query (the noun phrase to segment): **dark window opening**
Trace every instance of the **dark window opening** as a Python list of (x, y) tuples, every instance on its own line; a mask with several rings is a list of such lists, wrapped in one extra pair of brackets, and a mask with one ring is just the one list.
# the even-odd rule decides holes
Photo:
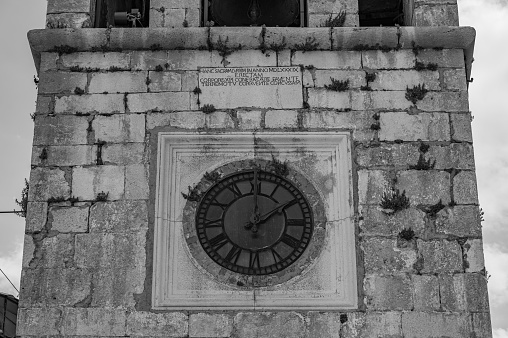
[(376, 26), (386, 26), (403, 25), (405, 24), (404, 13), (404, 0), (385, 0), (381, 1), (377, 0), (359, 0), (359, 19), (361, 27)]
[(149, 14), (150, 0), (97, 0), (95, 4), (95, 12), (94, 27), (100, 28), (115, 27), (148, 27), (149, 23)]
[(203, 25), (207, 25), (213, 22), (213, 26), (260, 26), (264, 25), (268, 27), (306, 27), (306, 0), (251, 0), (247, 1), (231, 0), (203, 0)]

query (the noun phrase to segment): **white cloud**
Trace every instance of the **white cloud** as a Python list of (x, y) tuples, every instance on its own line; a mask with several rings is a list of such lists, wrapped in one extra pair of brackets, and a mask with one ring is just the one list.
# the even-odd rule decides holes
[(500, 329), (494, 329), (493, 332), (493, 338), (508, 338), (508, 330), (506, 329), (498, 328)]
[[(23, 248), (21, 244), (8, 254), (0, 257), (0, 267), (9, 278), (19, 291), (22, 260), (22, 252)], [(17, 297), (17, 292), (11, 285), (7, 279), (0, 272), (0, 292), (11, 294)]]

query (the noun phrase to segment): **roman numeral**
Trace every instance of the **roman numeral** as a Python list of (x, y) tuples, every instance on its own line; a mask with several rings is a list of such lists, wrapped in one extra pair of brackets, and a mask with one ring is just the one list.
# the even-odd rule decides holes
[(230, 190), (235, 196), (236, 197), (241, 197), (242, 195), (241, 191), (235, 183), (233, 183), (229, 185), (228, 184), (227, 189)]
[(213, 220), (206, 220), (204, 223), (204, 227), (207, 228), (221, 227), (222, 225), (222, 220), (220, 217), (219, 219)]
[(210, 203), (210, 206), (216, 206), (222, 209), (223, 210), (225, 210), (228, 204), (225, 204), (221, 203), (216, 200), (215, 200)]
[(242, 249), (236, 246), (233, 246), (226, 256), (225, 259), (227, 261), (231, 263), (236, 264), (242, 251)]
[(260, 268), (259, 252), (250, 252), (249, 267), (251, 269)]
[(286, 234), (284, 234), (281, 239), (282, 242), (291, 247), (295, 249), (299, 247), (300, 243), (300, 241), (290, 235)]
[(224, 232), (218, 235), (210, 240), (209, 239), (209, 244), (211, 245), (213, 249), (217, 251), (218, 250), (226, 244), (228, 243), (228, 239)]
[(270, 250), (271, 250), (272, 255), (275, 262), (276, 263), (280, 262), (281, 260), (282, 262), (282, 257), (275, 249), (271, 248)]
[(289, 226), (305, 226), (305, 220), (303, 219), (287, 219), (286, 221), (286, 225)]

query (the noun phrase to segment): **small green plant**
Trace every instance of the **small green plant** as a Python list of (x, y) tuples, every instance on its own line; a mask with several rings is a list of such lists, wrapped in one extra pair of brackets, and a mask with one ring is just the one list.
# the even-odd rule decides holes
[(303, 52), (310, 51), (314, 51), (318, 49), (319, 45), (319, 43), (317, 42), (315, 37), (307, 37), (305, 43), (295, 44), (295, 49), (298, 50), (302, 50)]
[(348, 317), (347, 314), (341, 314), (340, 317), (340, 323), (343, 324), (347, 322), (348, 321)]
[(443, 209), (445, 208), (445, 205), (443, 204), (441, 199), (440, 198), (439, 202), (426, 208), (425, 211), (427, 215), (431, 218), (436, 218), (437, 214)]
[(189, 24), (187, 20), (185, 19), (182, 24), (182, 26), (186, 28), (189, 27)]
[(273, 170), (277, 175), (285, 177), (289, 174), (288, 162), (287, 160), (283, 162), (279, 160), (272, 154), (272, 160), (270, 164)]
[(215, 47), (221, 57), (225, 58), (230, 55), (234, 52), (238, 50), (241, 50), (242, 48), (241, 44), (236, 47), (229, 47), (228, 44), (229, 40), (228, 36), (224, 41), (219, 35), (219, 38)]
[(60, 55), (65, 54), (69, 54), (77, 52), (78, 49), (74, 47), (72, 47), (68, 45), (59, 45), (61, 46), (56, 46), (51, 50), (49, 51), (58, 53)]
[(480, 208), (479, 216), (480, 220), (480, 222), (483, 222), (485, 220), (484, 217), (484, 212), (482, 208)]
[(414, 40), (413, 42), (412, 40), (412, 50), (415, 56), (418, 56), (420, 51), (424, 49), (422, 47), (417, 45)]
[(365, 76), (365, 78), (368, 85), (371, 82), (375, 81), (375, 80), (377, 76), (375, 72), (367, 72)]
[(54, 203), (58, 203), (65, 202), (66, 200), (66, 198), (62, 196), (60, 197), (52, 197), (47, 200), (48, 205), (49, 204)]
[(418, 101), (423, 99), (427, 93), (429, 91), (425, 88), (425, 84), (421, 85), (420, 83), (419, 85), (412, 88), (407, 87), (406, 90), (405, 98), (409, 101), (411, 101), (414, 105)]
[(197, 95), (202, 93), (202, 90), (198, 87), (196, 86), (193, 91), (194, 94)]
[(430, 145), (423, 143), (421, 143), (419, 149), (420, 152), (425, 154), (426, 153), (429, 151), (430, 147)]
[(399, 189), (391, 189), (383, 194), (380, 206), (383, 212), (389, 215), (392, 215), (399, 211), (406, 209), (410, 207), (410, 203), (409, 198), (406, 197), (406, 192), (404, 191), (401, 193)]
[(161, 45), (159, 44), (153, 44), (148, 48), (152, 51), (159, 51), (163, 49)]
[(381, 123), (377, 122), (372, 124), (371, 125), (370, 129), (373, 130), (380, 130), (381, 128), (380, 124)]
[(343, 81), (332, 78), (330, 78), (331, 80), (331, 85), (325, 85), (325, 88), (329, 90), (341, 92), (342, 91), (347, 91), (349, 88), (349, 80), (347, 80)]
[(275, 52), (279, 52), (285, 49), (287, 45), (285, 36), (280, 43), (271, 43), (269, 49), (274, 51)]
[(436, 161), (431, 161), (431, 159), (426, 160), (425, 157), (425, 156), (422, 152), (419, 157), (419, 159), (416, 165), (411, 165), (410, 164), (409, 169), (414, 170), (429, 170), (434, 169)]
[(74, 91), (75, 94), (77, 95), (81, 95), (85, 94), (85, 90), (82, 89), (78, 87), (76, 87)]
[(102, 202), (107, 201), (109, 194), (109, 192), (105, 193), (107, 192), (101, 191), (103, 192), (98, 193), (96, 199), (97, 202)]
[(212, 113), (216, 111), (216, 109), (213, 104), (206, 104), (201, 107), (201, 111), (206, 114), (208, 114)]
[(413, 228), (404, 228), (398, 235), (398, 237), (406, 241), (411, 241), (415, 236), (415, 232), (411, 229)]
[(147, 78), (145, 82), (148, 87), (152, 82), (153, 81), (149, 78)]
[(309, 103), (307, 101), (303, 101), (302, 108), (305, 109), (309, 109), (311, 108)]
[(222, 176), (220, 172), (216, 171), (215, 171), (211, 173), (206, 172), (204, 175), (204, 178), (209, 181), (213, 183), (216, 183), (219, 179), (220, 181), (221, 176)]
[(426, 64), (422, 62), (416, 61), (415, 64), (415, 70), (420, 71), (428, 70), (432, 71), (436, 71), (438, 69), (438, 65), (435, 63), (430, 63)]
[(334, 18), (332, 14), (329, 15), (329, 16), (321, 26), (322, 27), (343, 27), (345, 22), (346, 16), (346, 12), (344, 11), (340, 11)]
[(111, 72), (117, 72), (122, 71), (125, 70), (120, 67), (115, 66), (111, 66), (108, 70)]
[(162, 65), (158, 65), (155, 67), (155, 71), (157, 72), (161, 72), (165, 70), (164, 69)]
[(43, 161), (47, 159), (48, 157), (48, 153), (46, 148), (43, 148), (43, 149), (40, 155), (39, 154), (39, 159)]
[(15, 203), (19, 206), (20, 210), (20, 211), (15, 212), (16, 215), (25, 218), (27, 213), (28, 198), (29, 188), (29, 183), (27, 179), (24, 180), (25, 184), (25, 185), (21, 193), (21, 200), (15, 199)]
[(355, 51), (365, 51), (371, 49), (372, 49), (369, 45), (365, 44), (356, 44), (358, 45), (353, 46), (352, 50)]
[(184, 192), (181, 193), (184, 199), (194, 202), (199, 202), (201, 199), (201, 194), (200, 190), (196, 187), (192, 188), (189, 186), (188, 187), (188, 194), (182, 193)]

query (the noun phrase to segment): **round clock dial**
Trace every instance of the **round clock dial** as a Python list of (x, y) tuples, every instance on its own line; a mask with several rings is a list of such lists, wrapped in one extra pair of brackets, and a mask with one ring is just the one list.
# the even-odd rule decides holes
[(305, 197), (291, 182), (278, 175), (256, 169), (251, 169), (227, 176), (216, 183), (206, 192), (198, 206), (196, 214), (196, 226), (197, 236), (203, 248), (210, 258), (223, 267), (238, 273), (252, 275), (264, 275), (278, 272), (286, 268), (298, 259), (309, 244), (313, 231), (312, 211)]

